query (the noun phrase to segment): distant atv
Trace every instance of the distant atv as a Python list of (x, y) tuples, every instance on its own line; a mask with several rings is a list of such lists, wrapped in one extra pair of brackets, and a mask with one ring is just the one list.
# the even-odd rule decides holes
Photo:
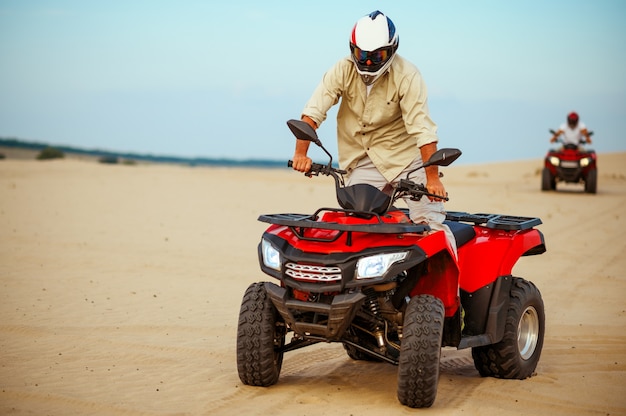
[[(237, 338), (237, 366), (240, 379), (245, 385), (270, 386), (277, 383), (285, 353), (320, 342), (341, 342), (348, 356), (355, 360), (383, 361), (398, 366), (397, 398), (408, 407), (430, 407), (435, 400), (439, 376), (441, 347), (471, 348), (475, 366), (480, 375), (508, 379), (524, 379), (534, 374), (541, 353), (545, 329), (545, 315), (541, 294), (532, 282), (512, 275), (512, 268), (521, 256), (538, 255), (546, 251), (543, 234), (535, 227), (541, 223), (540, 218), (503, 215), (448, 212), (447, 224), (457, 240), (458, 258), (454, 253), (443, 231), (433, 232), (428, 225), (412, 223), (407, 208), (395, 208), (393, 202), (404, 197), (416, 199), (432, 196), (423, 184), (414, 182), (409, 174), (397, 184), (391, 196), (368, 184), (344, 185), (343, 175), (347, 172), (332, 167), (332, 157), (322, 145), (315, 131), (304, 121), (291, 120), (287, 123), (297, 138), (311, 141), (322, 148), (330, 158), (328, 165), (314, 163), (306, 176), (331, 176), (334, 180), (339, 207), (318, 208), (313, 214), (284, 213), (261, 215), (258, 220), (269, 223), (258, 246), (260, 268), (273, 281), (252, 283), (244, 293), (239, 316)], [(440, 149), (418, 169), (433, 165), (447, 166), (462, 154), (458, 149)]]
[[(590, 149), (582, 149), (579, 145), (571, 144), (564, 144), (562, 149), (556, 150), (552, 149), (546, 154), (542, 176), (542, 180), (541, 187), (542, 191), (556, 190), (557, 182), (574, 183), (584, 183), (584, 189), (586, 193), (591, 193), (595, 194), (597, 190), (597, 159), (595, 151)], [(555, 134), (554, 130), (550, 130), (551, 134)], [(590, 131), (590, 136), (594, 133)]]

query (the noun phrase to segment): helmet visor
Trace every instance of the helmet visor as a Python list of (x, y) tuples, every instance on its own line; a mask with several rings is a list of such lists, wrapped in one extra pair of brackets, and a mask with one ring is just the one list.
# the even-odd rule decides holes
[(390, 57), (392, 53), (392, 47), (384, 47), (377, 49), (373, 51), (366, 51), (361, 49), (354, 44), (350, 44), (350, 46), (354, 60), (359, 64), (364, 66), (367, 65), (378, 65), (387, 61)]

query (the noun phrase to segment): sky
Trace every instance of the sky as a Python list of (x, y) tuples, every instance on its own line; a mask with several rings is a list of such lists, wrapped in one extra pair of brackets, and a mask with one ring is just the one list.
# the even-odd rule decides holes
[[(621, 0), (532, 0), (520, 2), (479, 0), (405, 1), (388, 2), (363, 0), (299, 2), (289, 1), (110, 0), (106, 1), (58, 0), (0, 0), (0, 137), (103, 150), (189, 157), (286, 160), (292, 157), (295, 141), (284, 122), (299, 117), (302, 109), (326, 70), (349, 52), (348, 39), (353, 25), (360, 17), (378, 9), (392, 18), (400, 38), (398, 53), (418, 66), (428, 87), (430, 115), (438, 125), (439, 147), (459, 147), (464, 153), (457, 164), (542, 158), (550, 146), (548, 129), (557, 129), (570, 111), (577, 111), (588, 128), (594, 131), (594, 149), (598, 152), (626, 151), (626, 2)], [(336, 156), (336, 106), (317, 132), (323, 143)], [(325, 153), (312, 147), (309, 154), (317, 162), (326, 163)]]

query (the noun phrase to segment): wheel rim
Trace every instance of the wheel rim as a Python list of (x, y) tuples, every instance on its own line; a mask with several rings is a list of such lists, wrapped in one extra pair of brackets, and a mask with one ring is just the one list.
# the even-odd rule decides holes
[(539, 326), (539, 317), (535, 308), (531, 306), (527, 307), (522, 315), (518, 325), (518, 349), (522, 359), (527, 360), (531, 358), (535, 350), (537, 345), (540, 327)]

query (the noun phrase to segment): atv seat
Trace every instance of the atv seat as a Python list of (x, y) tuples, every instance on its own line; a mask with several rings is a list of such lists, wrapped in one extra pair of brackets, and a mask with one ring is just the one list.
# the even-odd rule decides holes
[(474, 238), (476, 234), (473, 226), (469, 224), (453, 221), (445, 220), (447, 221), (442, 222), (449, 227), (456, 240), (457, 249), (458, 248), (470, 241)]

